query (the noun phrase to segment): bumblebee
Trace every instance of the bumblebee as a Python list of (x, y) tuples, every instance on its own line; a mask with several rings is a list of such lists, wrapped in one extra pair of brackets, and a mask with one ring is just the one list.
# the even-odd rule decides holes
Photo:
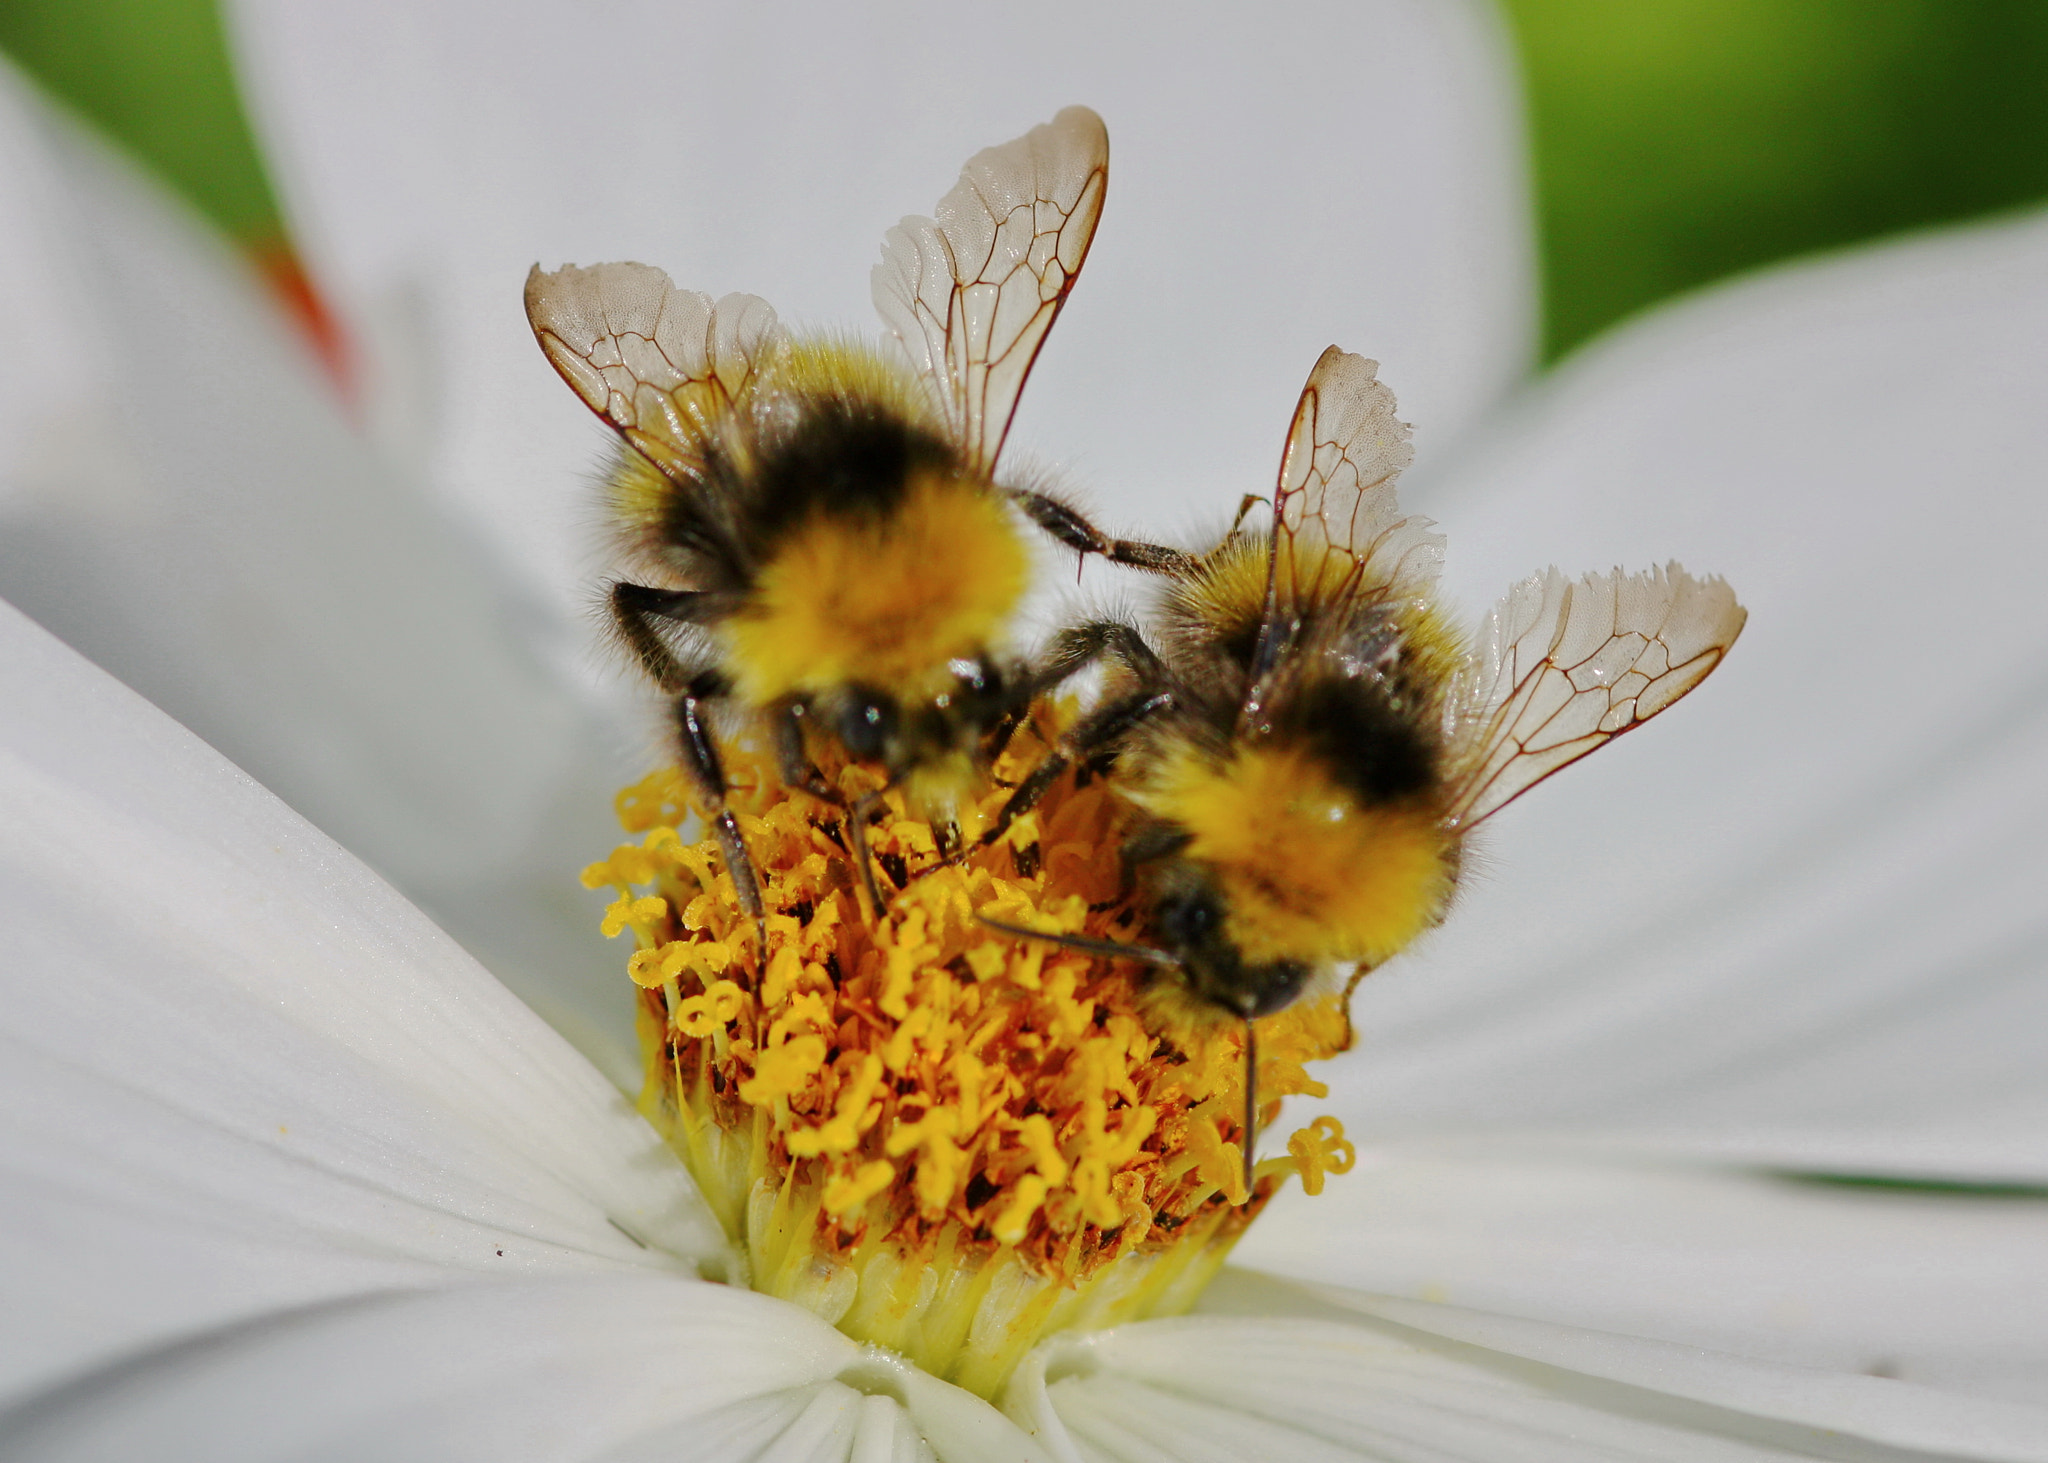
[(1148, 637), (1130, 622), (1097, 619), (1062, 632), (1055, 653), (1075, 665), (1100, 656), (1111, 669), (1104, 696), (1009, 802), (1001, 828), (1074, 761), (1104, 764), (1135, 812), (1122, 854), (1141, 916), (1141, 943), (1075, 942), (1149, 962), (1165, 974), (1159, 988), (1188, 1014), (1252, 1020), (1283, 1008), (1344, 965), (1366, 974), (1442, 919), (1458, 883), (1465, 839), (1476, 826), (1539, 781), (1656, 715), (1702, 682), (1734, 643), (1747, 617), (1724, 581), (1694, 579), (1675, 564), (1648, 573), (1592, 575), (1570, 582), (1553, 568), (1512, 586), (1469, 646), (1433, 601), (1443, 545), (1428, 520), (1400, 515), (1393, 482), (1412, 457), (1409, 433), (1372, 361), (1330, 347), (1313, 368), (1289, 429), (1267, 529), (1246, 529), (1250, 498), (1229, 533), (1206, 551), (1159, 560), (1166, 570)]
[[(1028, 701), (1037, 684), (1022, 663), (999, 661), (995, 647), (1028, 583), (1031, 545), (1018, 511), (1070, 548), (1145, 565), (1145, 546), (1110, 540), (1050, 492), (996, 478), (995, 465), (1024, 381), (1081, 268), (1101, 212), (1107, 177), (1107, 134), (1095, 113), (1076, 106), (1018, 139), (975, 155), (931, 218), (908, 217), (887, 234), (872, 280), (875, 303), (903, 352), (890, 357), (838, 337), (792, 338), (766, 302), (749, 295), (710, 296), (675, 288), (662, 270), (630, 262), (530, 273), (524, 297), (529, 320), (548, 361), (622, 440), (608, 486), (623, 549), (638, 576), (611, 584), (608, 609), (619, 640), (674, 705), (681, 764), (719, 840), (743, 907), (760, 919), (758, 878), (729, 808), (713, 719), (736, 720), (766, 732), (787, 781), (838, 802), (806, 759), (805, 736), (831, 736), (926, 811), (943, 815), (980, 774), (985, 736)], [(867, 889), (880, 902), (862, 835), (871, 799), (845, 819)]]

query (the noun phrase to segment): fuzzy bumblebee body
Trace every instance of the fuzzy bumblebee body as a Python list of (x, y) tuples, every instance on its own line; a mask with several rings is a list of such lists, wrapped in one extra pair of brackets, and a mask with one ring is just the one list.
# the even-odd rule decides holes
[[(1027, 373), (1088, 252), (1106, 186), (1107, 136), (1094, 112), (1069, 107), (1047, 125), (971, 159), (933, 218), (909, 217), (889, 233), (873, 277), (875, 300), (901, 349), (886, 355), (835, 337), (791, 338), (763, 300), (677, 290), (660, 270), (632, 263), (531, 273), (525, 294), (529, 319), (551, 364), (623, 441), (610, 492), (627, 553), (642, 577), (611, 587), (616, 633), (660, 688), (675, 698), (681, 762), (716, 825), (749, 912), (761, 906), (725, 790), (712, 719), (737, 720), (763, 731), (787, 780), (833, 798), (805, 753), (812, 737), (827, 736), (940, 821), (979, 781), (985, 735), (1019, 708), (1037, 682), (1002, 644), (1030, 572), (1026, 517), (1072, 547), (1117, 558), (1126, 552), (1047, 492), (999, 480), (995, 464)], [(853, 808), (847, 828), (858, 845), (866, 810)]]
[(1516, 585), (1469, 647), (1433, 603), (1443, 544), (1425, 519), (1400, 516), (1392, 483), (1413, 452), (1374, 363), (1331, 347), (1312, 372), (1290, 429), (1267, 531), (1233, 530), (1208, 551), (1183, 557), (1159, 594), (1148, 639), (1133, 625), (1103, 620), (1064, 632), (1062, 651), (1075, 660), (1103, 654), (1113, 667), (1102, 702), (1070, 738), (1066, 756), (1111, 763), (1115, 784), (1137, 811), (1124, 856), (1138, 888), (1145, 944), (1132, 951), (1161, 969), (1160, 997), (1192, 1018), (1254, 1018), (1279, 1010), (1342, 967), (1369, 972), (1440, 920), (1451, 903), (1471, 828), (1544, 777), (1671, 704), (1709, 674), (1740, 631), (1745, 615), (1721, 580), (1695, 581), (1675, 566), (1648, 574), (1591, 576), (1573, 584), (1553, 570)]
[[(943, 812), (973, 788), (976, 739), (1008, 704), (997, 650), (1028, 580), (1032, 557), (1021, 523), (997, 486), (968, 459), (926, 397), (900, 367), (856, 344), (796, 340), (768, 360), (751, 391), (707, 424), (698, 457), (681, 470), (691, 492), (630, 448), (622, 453), (611, 484), (614, 512), (643, 578), (694, 592), (683, 661), (715, 668), (720, 690), (745, 709), (788, 710), (907, 783), (914, 803)], [(620, 622), (636, 654), (661, 680), (660, 655), (676, 650), (676, 635), (646, 645)]]
[(1379, 964), (1441, 917), (1456, 881), (1460, 846), (1445, 826), (1442, 709), (1447, 671), (1460, 652), (1452, 633), (1425, 601), (1400, 599), (1329, 606), (1346, 619), (1341, 627), (1312, 611), (1298, 632), (1305, 640), (1342, 640), (1375, 666), (1373, 674), (1349, 674), (1346, 661), (1319, 650), (1300, 654), (1294, 677), (1266, 708), (1254, 734), (1238, 734), (1237, 721), (1258, 649), (1270, 545), (1266, 534), (1239, 534), (1200, 561), (1160, 596), (1161, 651), (1180, 690), (1170, 705), (1135, 728), (1118, 764), (1119, 786), (1144, 815), (1185, 847), (1143, 870), (1154, 918), (1173, 943), (1207, 952), (1187, 965), (1193, 993), (1211, 1005), (1257, 1015), (1296, 994), (1314, 973), (1337, 964)]

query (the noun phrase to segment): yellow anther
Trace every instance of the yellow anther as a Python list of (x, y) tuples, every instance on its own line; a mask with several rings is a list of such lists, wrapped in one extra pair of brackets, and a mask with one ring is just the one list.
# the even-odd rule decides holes
[(900, 1124), (890, 1133), (885, 1142), (884, 1151), (892, 1157), (900, 1156), (940, 1138), (949, 1140), (959, 1134), (959, 1114), (951, 1108), (936, 1108), (914, 1123)]
[(1326, 1173), (1342, 1174), (1350, 1171), (1356, 1162), (1356, 1147), (1344, 1137), (1342, 1125), (1336, 1118), (1326, 1115), (1317, 1118), (1309, 1127), (1298, 1130), (1288, 1141), (1288, 1152), (1295, 1159), (1304, 1193), (1316, 1195), (1322, 1191)]
[(1048, 1184), (1056, 1187), (1064, 1183), (1068, 1175), (1069, 1165), (1058, 1149), (1049, 1120), (1043, 1114), (1030, 1114), (1023, 1119), (1018, 1130), (1020, 1140), (1032, 1157), (1037, 1170)]
[(946, 1133), (932, 1133), (923, 1146), (917, 1166), (916, 1188), (920, 1214), (927, 1219), (943, 1218), (953, 1196), (965, 1180), (967, 1155)]
[(803, 962), (794, 944), (784, 944), (771, 955), (762, 985), (762, 997), (765, 1005), (771, 1009), (778, 1007), (797, 989), (803, 973)]
[(930, 1007), (919, 1007), (910, 1011), (904, 1018), (884, 1050), (883, 1059), (892, 1072), (902, 1073), (908, 1070), (914, 1055), (914, 1044), (932, 1028), (934, 1015)]
[(882, 1082), (883, 1067), (879, 1058), (871, 1052), (863, 1057), (860, 1071), (841, 1093), (837, 1101), (833, 1118), (818, 1128), (792, 1130), (786, 1142), (792, 1156), (809, 1157), (824, 1153), (842, 1153), (851, 1151), (879, 1116), (880, 1106), (872, 1102)]
[(1242, 1203), (1246, 1197), (1243, 1186), (1243, 1154), (1239, 1143), (1225, 1141), (1213, 1123), (1198, 1122), (1190, 1125), (1188, 1132), (1188, 1150), (1195, 1159), (1195, 1172), (1204, 1185), (1225, 1195), (1231, 1203)]
[(622, 844), (614, 849), (608, 861), (617, 881), (632, 884), (644, 884), (652, 881), (656, 872), (654, 864), (644, 848), (638, 845)]
[(705, 992), (687, 997), (677, 1003), (672, 1020), (677, 1033), (687, 1037), (700, 1039), (729, 1024), (745, 1012), (749, 1003), (746, 993), (729, 979), (716, 982)]
[(667, 901), (659, 896), (643, 896), (638, 898), (622, 897), (608, 906), (601, 928), (607, 938), (614, 937), (630, 926), (645, 939), (651, 926), (665, 918), (668, 910)]
[(976, 980), (980, 982), (990, 982), (1003, 975), (1006, 967), (1010, 962), (1010, 953), (993, 944), (980, 944), (968, 948), (964, 957)]
[(628, 960), (628, 974), (635, 984), (644, 988), (660, 987), (679, 977), (688, 962), (693, 947), (681, 941), (672, 941), (657, 948), (638, 950)]
[(739, 1095), (742, 1101), (755, 1106), (765, 1106), (776, 1098), (789, 1096), (801, 1091), (810, 1077), (822, 1067), (827, 1050), (825, 1040), (816, 1036), (800, 1036), (778, 1046), (772, 1046), (758, 1053), (755, 1062), (754, 1076), (739, 1087)]
[(836, 1217), (858, 1208), (890, 1186), (895, 1178), (894, 1166), (884, 1160), (875, 1160), (863, 1165), (852, 1174), (836, 1178), (827, 1184), (821, 1201), (825, 1212)]
[(771, 1022), (767, 1041), (772, 1046), (779, 1045), (791, 1034), (830, 1032), (834, 1025), (831, 1008), (820, 992), (804, 991), (797, 994), (785, 1003), (782, 1012)]
[(1028, 1231), (1030, 1223), (1044, 1202), (1047, 1192), (1047, 1181), (1036, 1174), (1027, 1174), (1012, 1186), (1010, 1200), (990, 1226), (991, 1235), (1001, 1244), (1014, 1246), (1023, 1240)]

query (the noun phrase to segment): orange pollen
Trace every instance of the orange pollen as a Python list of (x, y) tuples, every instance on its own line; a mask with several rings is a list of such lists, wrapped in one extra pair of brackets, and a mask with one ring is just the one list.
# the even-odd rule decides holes
[[(978, 848), (974, 834), (1050, 747), (1066, 709), (1039, 707), (997, 766), (986, 794), (963, 810), (965, 856), (942, 859), (935, 833), (890, 793), (868, 835), (887, 906), (878, 919), (866, 906), (834, 805), (781, 787), (764, 759), (742, 748), (729, 755), (732, 799), (768, 908), (759, 943), (713, 840), (678, 833), (690, 813), (679, 774), (659, 771), (618, 796), (624, 827), (642, 836), (584, 872), (586, 886), (615, 888), (604, 931), (632, 934), (646, 1080), (640, 1106), (686, 1164), (744, 1260), (751, 1287), (809, 1307), (855, 1338), (891, 1347), (933, 1374), (993, 1397), (1021, 1357), (1049, 1331), (1186, 1311), (1277, 1185), (1293, 1174), (1311, 1193), (1350, 1166), (1350, 1146), (1330, 1117), (1262, 1150), (1252, 1195), (1243, 1192), (1243, 1029), (1230, 1020), (1171, 1030), (1144, 993), (1144, 967), (989, 929), (977, 914), (1026, 928), (1123, 941), (1139, 939), (1135, 912), (1119, 900), (1123, 800), (1099, 782), (1078, 789), (1065, 778), (996, 845)], [(1325, 1095), (1303, 1066), (1349, 1045), (1341, 998), (1303, 1002), (1259, 1024), (1257, 1093), (1264, 1125), (1287, 1095)], [(825, 767), (849, 799), (874, 785), (860, 767)]]

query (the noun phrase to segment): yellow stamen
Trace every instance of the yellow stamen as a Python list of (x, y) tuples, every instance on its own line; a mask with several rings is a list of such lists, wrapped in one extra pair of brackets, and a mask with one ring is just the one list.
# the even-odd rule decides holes
[[(868, 838), (888, 899), (879, 917), (865, 906), (835, 806), (782, 788), (759, 757), (742, 748), (731, 754), (732, 803), (760, 877), (765, 913), (759, 953), (714, 840), (684, 840), (685, 786), (667, 770), (619, 794), (620, 821), (642, 837), (584, 871), (585, 884), (618, 891), (603, 920), (607, 935), (631, 930), (647, 1078), (641, 1106), (679, 1152), (745, 1260), (748, 1284), (812, 1308), (855, 1338), (892, 1347), (932, 1373), (993, 1396), (1020, 1357), (1047, 1331), (1185, 1311), (1280, 1181), (1297, 1174), (1310, 1193), (1354, 1160), (1335, 1119), (1321, 1118), (1260, 1164), (1253, 1194), (1244, 1193), (1244, 1034), (1235, 1020), (1175, 1026), (1145, 986), (1163, 978), (1145, 967), (993, 930), (978, 917), (1099, 940), (1139, 939), (1135, 912), (1120, 900), (1118, 854), (1126, 805), (1102, 785), (1061, 781), (1000, 845), (945, 863), (933, 833), (890, 792)], [(1350, 1043), (1341, 1000), (1305, 1001), (1259, 1023), (1261, 1123), (1272, 1121), (1282, 1097), (1323, 1093), (1302, 1066)], [(1052, 743), (1061, 713), (1038, 707), (962, 825), (982, 827)], [(850, 799), (874, 787), (859, 767), (822, 768)]]

